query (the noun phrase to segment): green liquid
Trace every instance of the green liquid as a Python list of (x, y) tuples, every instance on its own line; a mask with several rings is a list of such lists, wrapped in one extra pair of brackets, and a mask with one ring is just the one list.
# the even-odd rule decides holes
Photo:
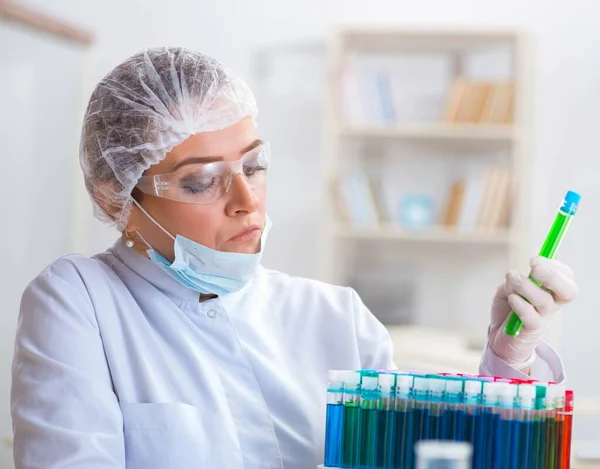
[(368, 409), (362, 408), (360, 412), (360, 440), (358, 448), (359, 453), (358, 458), (358, 468), (373, 468), (377, 467), (378, 441), (378, 410), (374, 408), (370, 408)]
[(357, 467), (359, 425), (360, 413), (360, 409), (357, 402), (349, 402), (344, 405), (344, 414), (342, 432), (342, 467), (347, 468), (353, 468)]
[(556, 434), (556, 421), (554, 417), (552, 417), (547, 419), (546, 424), (546, 440), (545, 463), (547, 467), (553, 469), (555, 462), (555, 456)]
[[(559, 211), (554, 221), (543, 245), (538, 255), (550, 259), (554, 258), (555, 255), (569, 226), (573, 216)], [(518, 335), (522, 331), (523, 324), (515, 312), (511, 312), (509, 319), (505, 327), (506, 334), (513, 337)], [(542, 285), (531, 277), (530, 278), (536, 285), (540, 286)]]

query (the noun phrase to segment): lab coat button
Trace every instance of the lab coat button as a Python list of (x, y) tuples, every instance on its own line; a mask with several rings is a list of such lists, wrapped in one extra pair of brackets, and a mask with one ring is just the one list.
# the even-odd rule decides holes
[(211, 309), (207, 311), (207, 316), (210, 318), (215, 318), (217, 314), (217, 311), (213, 309)]

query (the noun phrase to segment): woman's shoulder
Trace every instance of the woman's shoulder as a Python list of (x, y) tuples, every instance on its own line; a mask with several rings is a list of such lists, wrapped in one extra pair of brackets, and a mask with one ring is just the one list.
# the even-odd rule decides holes
[(86, 288), (91, 280), (102, 276), (106, 276), (110, 270), (104, 259), (103, 254), (90, 257), (80, 254), (69, 254), (60, 257), (50, 263), (32, 280), (28, 286), (29, 290), (32, 286), (51, 283), (55, 287), (62, 284), (67, 285), (72, 289)]

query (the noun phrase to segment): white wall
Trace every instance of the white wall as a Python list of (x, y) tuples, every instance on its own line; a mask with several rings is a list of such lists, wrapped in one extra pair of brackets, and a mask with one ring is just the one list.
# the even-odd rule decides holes
[[(584, 205), (560, 254), (576, 271), (582, 291), (580, 299), (567, 312), (560, 346), (569, 376), (569, 384), (583, 395), (591, 395), (600, 385), (600, 376), (587, 370), (600, 356), (600, 342), (596, 337), (600, 324), (600, 299), (595, 296), (596, 265), (600, 263), (600, 255), (594, 243), (600, 233), (600, 223), (594, 215), (594, 206), (600, 206), (600, 161), (597, 157), (597, 118), (600, 101), (600, 30), (597, 19), (600, 15), (600, 3), (593, 0), (504, 0), (430, 0), (426, 1), (382, 0), (366, 3), (362, 0), (306, 0), (301, 2), (224, 0), (209, 2), (143, 0), (105, 0), (101, 2), (83, 2), (76, 0), (27, 0), (34, 4), (94, 30), (98, 40), (91, 52), (86, 87), (87, 94), (99, 78), (118, 62), (139, 48), (150, 45), (183, 45), (213, 55), (235, 69), (241, 76), (250, 77), (251, 58), (258, 48), (283, 41), (320, 41), (338, 23), (358, 23), (408, 25), (497, 26), (518, 27), (530, 32), (534, 45), (534, 106), (533, 151), (535, 156), (531, 215), (531, 254), (538, 249), (564, 191), (569, 188), (579, 189), (584, 194)], [(303, 206), (291, 205), (281, 183), (275, 193), (271, 191), (271, 214), (275, 223), (269, 249), (275, 253), (285, 252), (287, 246), (299, 243), (305, 247), (284, 266), (267, 253), (266, 261), (300, 275), (316, 275), (316, 258), (307, 258), (317, 240), (313, 218), (318, 209), (313, 204), (320, 196), (311, 196)], [(80, 235), (75, 244), (76, 250), (92, 253), (105, 248), (115, 237), (115, 232), (99, 228), (89, 215), (89, 204), (83, 201), (79, 217)], [(281, 159), (280, 174), (292, 174), (299, 163)], [(291, 225), (284, 222), (293, 216), (297, 221)], [(302, 199), (295, 193), (293, 201)]]

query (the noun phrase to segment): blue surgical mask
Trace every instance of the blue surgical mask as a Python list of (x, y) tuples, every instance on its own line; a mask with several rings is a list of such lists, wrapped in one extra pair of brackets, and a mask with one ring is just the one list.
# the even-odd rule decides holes
[(150, 259), (158, 265), (173, 278), (186, 287), (203, 294), (214, 294), (221, 296), (238, 291), (246, 285), (254, 274), (261, 260), (268, 235), (272, 225), (271, 221), (267, 216), (266, 225), (262, 233), (260, 243), (260, 251), (255, 254), (236, 253), (219, 251), (212, 249), (179, 235), (173, 236), (164, 228), (138, 204), (134, 201), (143, 213), (170, 237), (174, 240), (174, 248), (175, 260), (171, 263), (160, 254), (153, 249), (143, 237), (142, 238), (150, 248), (146, 251)]

